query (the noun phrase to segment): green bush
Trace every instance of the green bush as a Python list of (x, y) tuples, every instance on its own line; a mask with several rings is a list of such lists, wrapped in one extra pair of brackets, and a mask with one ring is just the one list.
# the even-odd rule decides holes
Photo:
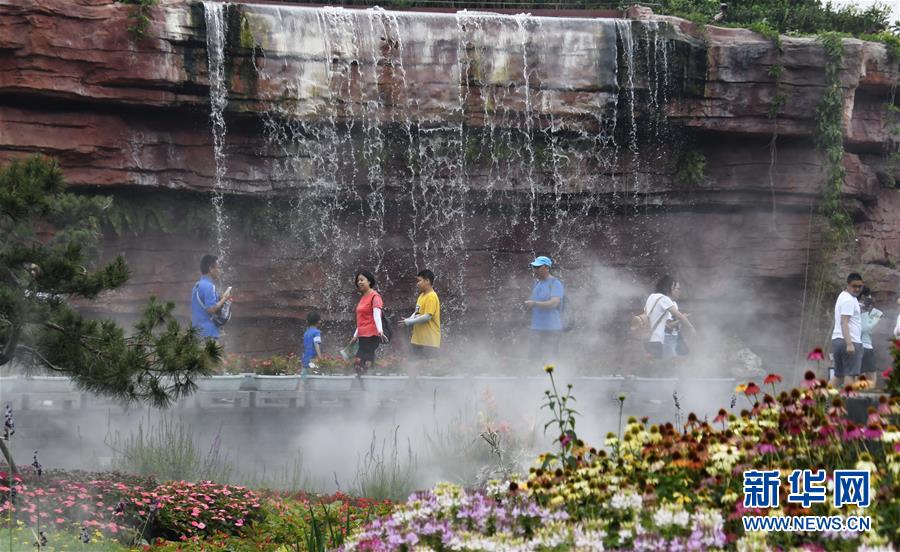
[[(818, 0), (727, 0), (727, 11), (717, 25), (748, 27), (755, 25), (766, 25), (783, 34), (793, 33), (812, 34), (831, 31), (850, 34), (857, 36), (867, 33), (871, 34), (889, 31), (890, 7), (886, 4), (874, 5), (864, 8), (852, 5), (837, 6), (829, 2), (822, 3)], [(680, 16), (697, 22), (712, 23), (719, 12), (719, 0), (664, 0), (652, 6), (656, 13)]]

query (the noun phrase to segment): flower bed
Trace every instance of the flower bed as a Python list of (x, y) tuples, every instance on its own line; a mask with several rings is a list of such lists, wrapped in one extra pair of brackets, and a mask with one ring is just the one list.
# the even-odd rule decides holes
[(61, 532), (77, 530), (99, 531), (104, 537), (120, 539), (124, 542), (150, 540), (157, 537), (174, 538), (196, 535), (206, 536), (218, 533), (237, 534), (258, 517), (259, 499), (253, 492), (241, 487), (220, 485), (208, 482), (200, 483), (175, 482), (158, 484), (151, 478), (142, 478), (118, 473), (92, 474), (81, 472), (51, 472), (39, 474), (30, 469), (13, 478), (13, 491), (11, 496), (7, 473), (1, 473), (0, 495), (4, 497), (1, 510), (4, 518), (8, 516), (32, 529)]
[(164, 550), (231, 550), (238, 549), (273, 550), (303, 542), (317, 530), (331, 529), (325, 538), (328, 548), (339, 546), (345, 536), (366, 522), (391, 511), (391, 502), (351, 497), (341, 493), (319, 496), (302, 493), (284, 494), (266, 492), (256, 493), (244, 487), (215, 484), (210, 482), (193, 483), (180, 481), (159, 484), (151, 478), (137, 477), (115, 472), (99, 473), (53, 471), (39, 474), (29, 468), (13, 478), (13, 492), (10, 496), (9, 475), (1, 472), (0, 497), (4, 543), (11, 538), (15, 548), (31, 549), (37, 534), (44, 533), (49, 549), (57, 550), (85, 545), (92, 550), (117, 550), (132, 543), (153, 542), (150, 548)]
[[(736, 413), (722, 409), (711, 423), (691, 414), (677, 424), (649, 425), (647, 419), (630, 418), (618, 433), (607, 435), (605, 450), (590, 447), (577, 437), (571, 385), (564, 395), (555, 386), (552, 366), (547, 367), (551, 384), (544, 406), (553, 414), (547, 427), (558, 433), (556, 451), (542, 455), (527, 476), (474, 493), (446, 485), (413, 497), (388, 517), (369, 524), (345, 546), (345, 550), (409, 550), (422, 545), (437, 550), (691, 550), (724, 549), (757, 550), (802, 548), (806, 550), (891, 550), (900, 545), (900, 397), (896, 392), (898, 366), (886, 373), (893, 396), (881, 396), (862, 425), (846, 418), (846, 400), (869, 385), (864, 379), (843, 389), (834, 389), (808, 371), (800, 388), (775, 393), (781, 377), (771, 374), (760, 385), (752, 381), (737, 387), (747, 406)], [(836, 469), (866, 470), (870, 473), (871, 505), (866, 509), (859, 505), (839, 506), (831, 501), (801, 503), (788, 497), (793, 491), (787, 483), (777, 488), (778, 505), (770, 508), (745, 507), (744, 472), (778, 470), (786, 476), (794, 470), (824, 470), (826, 490), (834, 492)], [(741, 520), (744, 515), (781, 516), (871, 516), (872, 530), (867, 532), (745, 532)], [(900, 342), (894, 344), (894, 361), (900, 366)], [(619, 396), (620, 410), (627, 397)]]

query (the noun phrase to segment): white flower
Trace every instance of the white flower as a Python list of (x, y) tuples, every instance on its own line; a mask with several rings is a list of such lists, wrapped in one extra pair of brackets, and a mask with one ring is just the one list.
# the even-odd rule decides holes
[(604, 550), (603, 541), (607, 534), (602, 529), (593, 530), (585, 528), (579, 524), (574, 528), (573, 535), (573, 543), (576, 549), (585, 552), (601, 552)]
[(643, 501), (641, 496), (633, 491), (620, 494), (613, 495), (609, 505), (614, 509), (619, 510), (637, 510), (641, 508)]
[(656, 511), (653, 515), (653, 519), (656, 526), (661, 528), (672, 525), (687, 528), (690, 522), (690, 514), (686, 511), (673, 505), (665, 505)]

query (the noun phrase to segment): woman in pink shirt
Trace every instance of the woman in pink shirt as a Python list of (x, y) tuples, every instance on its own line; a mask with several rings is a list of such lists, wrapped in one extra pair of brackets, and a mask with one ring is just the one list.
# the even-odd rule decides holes
[(379, 293), (375, 291), (376, 281), (374, 275), (368, 271), (359, 271), (354, 278), (357, 289), (362, 295), (356, 307), (356, 329), (350, 343), (359, 342), (357, 354), (357, 374), (362, 375), (374, 361), (376, 351), (380, 343), (386, 340), (382, 325), (382, 318), (381, 313), (383, 306), (383, 301)]

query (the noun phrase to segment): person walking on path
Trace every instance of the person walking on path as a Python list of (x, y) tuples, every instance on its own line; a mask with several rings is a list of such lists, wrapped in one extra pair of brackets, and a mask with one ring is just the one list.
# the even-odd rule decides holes
[(863, 353), (862, 348), (862, 333), (861, 310), (858, 298), (864, 286), (861, 274), (855, 273), (848, 274), (846, 287), (839, 295), (834, 306), (834, 325), (832, 335), (832, 355), (834, 363), (834, 373), (831, 383), (836, 387), (852, 383), (853, 379), (860, 374)]
[(566, 295), (563, 283), (551, 274), (552, 260), (546, 256), (537, 256), (531, 264), (536, 280), (529, 299), (525, 301), (525, 306), (531, 310), (531, 326), (530, 355), (531, 359), (542, 364), (551, 364), (556, 362), (559, 352), (559, 345), (563, 327), (560, 312), (561, 303)]
[(884, 313), (874, 306), (874, 299), (871, 295), (871, 290), (865, 285), (859, 299), (861, 310), (861, 329), (863, 352), (860, 372), (866, 376), (873, 386), (877, 383), (877, 369), (875, 359), (875, 352), (872, 337), (872, 332), (877, 324), (881, 321)]
[(305, 378), (311, 367), (315, 367), (315, 360), (322, 358), (322, 344), (321, 331), (318, 327), (321, 319), (320, 313), (313, 311), (307, 315), (308, 328), (303, 335), (303, 349), (301, 363), (302, 368), (301, 373), (302, 377)]
[(355, 309), (356, 319), (356, 329), (350, 341), (351, 345), (358, 342), (358, 349), (356, 355), (356, 371), (358, 377), (365, 373), (374, 361), (376, 351), (379, 345), (387, 340), (382, 324), (382, 310), (384, 306), (382, 298), (379, 293), (375, 291), (376, 281), (374, 275), (368, 271), (361, 271), (356, 274), (354, 280), (357, 290), (362, 295)]
[(200, 265), (201, 276), (192, 289), (191, 301), (192, 325), (198, 329), (200, 337), (209, 339), (218, 340), (220, 335), (219, 315), (225, 306), (230, 303), (232, 288), (229, 287), (221, 297), (217, 293), (216, 286), (221, 274), (217, 257), (210, 255), (203, 255)]
[(411, 349), (410, 378), (415, 379), (419, 374), (421, 366), (437, 358), (440, 352), (441, 340), (441, 329), (440, 300), (433, 287), (435, 276), (431, 270), (426, 269), (419, 272), (416, 279), (416, 286), (419, 293), (414, 312), (408, 317), (399, 322), (406, 327), (412, 327), (411, 340)]
[(650, 325), (650, 333), (644, 347), (648, 354), (657, 359), (675, 356), (676, 350), (677, 336), (675, 341), (670, 341), (672, 347), (666, 348), (666, 322), (670, 317), (674, 323), (682, 324), (693, 334), (697, 332), (686, 315), (680, 312), (671, 296), (677, 296), (680, 292), (680, 283), (670, 276), (665, 275), (656, 282), (655, 292), (649, 295), (646, 301), (644, 310)]

